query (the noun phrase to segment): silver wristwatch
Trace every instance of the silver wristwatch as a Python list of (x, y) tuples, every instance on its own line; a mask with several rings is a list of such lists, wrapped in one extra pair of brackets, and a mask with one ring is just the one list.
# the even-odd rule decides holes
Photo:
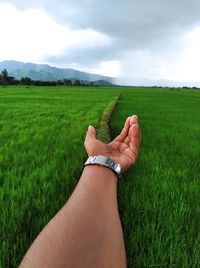
[(85, 163), (84, 166), (91, 165), (98, 165), (107, 167), (113, 171), (120, 179), (122, 171), (120, 164), (114, 161), (108, 157), (100, 155), (97, 156), (90, 156)]

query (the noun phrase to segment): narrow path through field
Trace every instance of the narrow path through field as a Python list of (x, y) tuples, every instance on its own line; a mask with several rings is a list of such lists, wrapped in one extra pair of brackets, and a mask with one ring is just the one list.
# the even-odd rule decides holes
[(101, 140), (103, 142), (109, 142), (111, 140), (110, 133), (109, 122), (111, 118), (112, 114), (115, 109), (117, 103), (120, 97), (121, 93), (116, 97), (116, 98), (109, 103), (103, 112), (100, 121), (99, 126), (97, 132), (97, 138)]

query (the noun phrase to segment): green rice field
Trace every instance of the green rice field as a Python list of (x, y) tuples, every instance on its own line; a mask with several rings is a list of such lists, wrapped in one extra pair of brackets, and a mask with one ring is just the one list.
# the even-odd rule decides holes
[(200, 118), (200, 90), (174, 90), (155, 88), (125, 88), (121, 87), (99, 88), (36, 87), (17, 87), (0, 88), (0, 268), (7, 268), (17, 267), (31, 243), (43, 227), (64, 204), (72, 192), (79, 178), (86, 156), (83, 145), (86, 129), (91, 123), (98, 129), (101, 117), (110, 102), (120, 95), (117, 105), (110, 121), (111, 133), (113, 137), (119, 133), (127, 116), (137, 114), (139, 118), (142, 135), (142, 143), (139, 157), (136, 166), (122, 177), (118, 185), (118, 195), (119, 207), (125, 238), (128, 267), (200, 267)]

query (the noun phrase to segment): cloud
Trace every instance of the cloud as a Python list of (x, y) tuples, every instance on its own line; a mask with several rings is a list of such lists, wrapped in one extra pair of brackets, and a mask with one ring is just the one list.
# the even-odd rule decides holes
[(164, 1), (166, 0), (134, 0), (136, 1), (128, 0), (123, 1), (119, 0), (95, 0), (97, 1), (87, 0), (83, 1), (79, 0), (74, 1), (70, 0), (66, 1), (61, 0), (53, 1), (42, 0), (40, 1), (33, 1), (14, 0), (10, 1), (7, 1), (19, 8), (28, 8), (35, 7), (42, 8), (61, 24), (65, 24), (76, 29), (86, 29), (91, 28), (117, 39), (119, 43), (115, 45), (121, 46), (125, 49), (125, 44), (129, 49), (146, 48), (157, 40), (170, 38), (200, 23), (200, 18), (199, 14), (200, 8), (200, 2), (195, 0), (188, 1), (184, 0)]
[(80, 64), (80, 62), (75, 62), (70, 64), (69, 67), (74, 69), (78, 69), (86, 72), (98, 74), (105, 75), (103, 76), (117, 77), (121, 74), (121, 70), (120, 61), (114, 60), (109, 60), (111, 61), (106, 60), (106, 61), (95, 62), (97, 63), (90, 66), (89, 64), (87, 68), (86, 65)]
[[(161, 0), (123, 0), (101, 0), (69, 1), (57, 0), (58, 1), (48, 0), (33, 1), (27, 0), (4, 0), (3, 3), (9, 3), (16, 7), (21, 14), (29, 13), (29, 19), (31, 10), (42, 12), (46, 22), (46, 28), (41, 24), (45, 24), (45, 20), (37, 13), (37, 20), (40, 18), (40, 24), (35, 20), (37, 25), (37, 30), (41, 32), (39, 35), (42, 49), (40, 54), (34, 57), (39, 59), (43, 56), (43, 60), (59, 66), (75, 66), (78, 68), (91, 70), (104, 72), (109, 65), (114, 70), (112, 74), (135, 76), (146, 76), (152, 78), (185, 79), (198, 79), (198, 72), (196, 71), (199, 66), (200, 53), (197, 48), (196, 43), (200, 44), (198, 38), (199, 34), (198, 30), (200, 25), (200, 1), (194, 0), (175, 0), (171, 1)], [(48, 24), (53, 26), (52, 37), (49, 32), (45, 40), (40, 27), (47, 32)], [(39, 52), (39, 40), (37, 46)], [(32, 40), (30, 34), (28, 39)], [(25, 45), (23, 50), (26, 52)], [(35, 26), (32, 30), (34, 33)]]
[(58, 58), (62, 59), (67, 52), (68, 58), (68, 62), (72, 61), (71, 53), (75, 53), (76, 57), (78, 56), (77, 51), (83, 51), (96, 49), (102, 49), (109, 46), (112, 42), (111, 38), (102, 33), (100, 33), (92, 29), (81, 29), (71, 30), (68, 26), (59, 24), (56, 22), (48, 15), (43, 10), (37, 9), (18, 10), (10, 4), (4, 4), (0, 3), (0, 28), (1, 36), (3, 36), (3, 41), (0, 42), (0, 60), (9, 59), (14, 59), (28, 61), (32, 60), (36, 62), (50, 58)]

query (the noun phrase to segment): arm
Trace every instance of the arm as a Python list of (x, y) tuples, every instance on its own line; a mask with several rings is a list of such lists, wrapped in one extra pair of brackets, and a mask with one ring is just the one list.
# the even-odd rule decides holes
[[(64, 206), (47, 225), (38, 236), (24, 258), (21, 264), (20, 268), (35, 267), (41, 268), (63, 267), (126, 267), (125, 249), (122, 230), (118, 211), (117, 200), (117, 177), (111, 170), (105, 167), (95, 166), (87, 166), (84, 169), (78, 184), (70, 198)], [(140, 140), (139, 128), (137, 122), (137, 117), (128, 118), (121, 133), (114, 141), (107, 145), (96, 140), (94, 127), (89, 127), (86, 137), (85, 144), (86, 150), (89, 156), (101, 154), (107, 156), (120, 163), (124, 171), (128, 169), (135, 162), (138, 152)]]

